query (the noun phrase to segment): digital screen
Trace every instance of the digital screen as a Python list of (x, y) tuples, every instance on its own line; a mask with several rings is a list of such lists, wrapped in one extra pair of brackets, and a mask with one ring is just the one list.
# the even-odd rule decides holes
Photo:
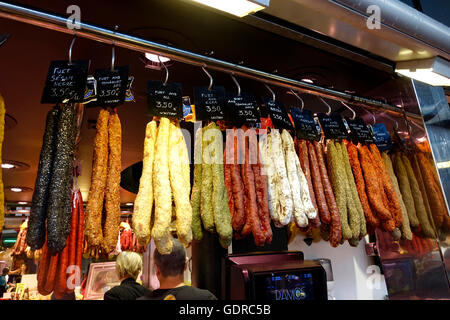
[(274, 274), (267, 276), (267, 275), (262, 279), (264, 283), (264, 298), (267, 300), (287, 300), (291, 301), (304, 300), (310, 300), (314, 299), (314, 294), (313, 275), (310, 273), (288, 274)]

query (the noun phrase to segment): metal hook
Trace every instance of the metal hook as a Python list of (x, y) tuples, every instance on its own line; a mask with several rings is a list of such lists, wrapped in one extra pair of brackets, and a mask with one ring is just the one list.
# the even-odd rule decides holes
[(407, 120), (414, 125), (419, 129), (424, 132), (425, 132), (425, 131), (424, 127), (423, 127), (418, 124), (413, 120)]
[(157, 55), (159, 61), (163, 66), (165, 68), (166, 74), (165, 80), (163, 84), (165, 86), (166, 86), (168, 79), (169, 73), (168, 69), (164, 63), (165, 62), (162, 62), (159, 55)]
[(234, 75), (234, 73), (230, 74), (230, 75), (236, 85), (238, 90), (238, 94), (236, 95), (240, 96), (241, 94), (241, 89), (239, 84), (235, 78)]
[(275, 94), (270, 87), (266, 84), (264, 84), (267, 89), (271, 92), (273, 100), (274, 103), (275, 101)]
[(330, 106), (322, 97), (318, 97), (328, 108), (328, 113), (327, 111), (326, 115), (329, 116), (332, 110)]
[(292, 93), (293, 94), (301, 101), (301, 111), (303, 111), (304, 106), (304, 102), (300, 96), (295, 92), (291, 89), (290, 90)]
[(209, 83), (208, 91), (210, 91), (212, 87), (213, 83), (213, 79), (212, 77), (205, 68), (206, 65), (204, 65), (200, 68), (202, 68), (205, 73), (206, 73), (210, 80), (210, 85)]
[[(111, 71), (114, 71), (115, 55), (115, 45), (114, 47), (115, 43), (113, 39), (112, 41), (112, 54), (111, 67)], [(118, 30), (118, 26), (116, 25), (114, 29), (114, 33)]]
[(71, 43), (69, 49), (69, 60), (68, 64), (71, 65), (72, 65), (72, 50), (74, 43), (76, 39), (76, 34), (75, 32)]
[(398, 121), (392, 117), (387, 114), (388, 113), (383, 113), (383, 117), (384, 116), (389, 119), (395, 122), (395, 131), (398, 131), (399, 127)]
[(112, 54), (111, 67), (111, 71), (114, 71), (115, 54), (115, 52), (114, 42), (113, 40), (112, 50)]
[(353, 116), (352, 116), (351, 120), (355, 120), (356, 116), (356, 112), (345, 103), (342, 101), (341, 100), (341, 104), (342, 104), (348, 109), (352, 112)]
[(372, 116), (373, 120), (373, 125), (372, 125), (373, 127), (376, 123), (376, 118), (374, 114), (374, 113), (371, 112), (367, 109), (363, 107), (361, 107), (364, 111)]

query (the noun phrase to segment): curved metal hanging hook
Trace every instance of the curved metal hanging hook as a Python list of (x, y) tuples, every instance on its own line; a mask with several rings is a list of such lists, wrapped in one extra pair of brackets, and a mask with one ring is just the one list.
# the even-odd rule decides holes
[(163, 66), (165, 68), (166, 74), (165, 80), (163, 84), (165, 86), (166, 86), (168, 79), (169, 73), (168, 69), (164, 63), (165, 62), (162, 62), (159, 55), (157, 55), (159, 61)]
[(384, 116), (389, 119), (393, 121), (394, 121), (395, 125), (395, 131), (398, 131), (399, 127), (398, 121), (394, 118), (385, 113), (383, 113), (383, 117)]
[(241, 94), (241, 89), (239, 84), (234, 76), (234, 73), (231, 73), (230, 75), (236, 85), (238, 90), (238, 94), (236, 95), (240, 96)]
[(330, 105), (321, 97), (320, 96), (318, 97), (328, 108), (328, 113), (327, 111), (326, 115), (329, 116), (332, 110)]
[(352, 112), (353, 116), (352, 116), (351, 120), (355, 120), (356, 116), (356, 112), (350, 107), (345, 103), (342, 101), (341, 100), (341, 104), (342, 104), (348, 109)]
[[(115, 55), (115, 43), (113, 39), (112, 44), (112, 54), (111, 67), (111, 71), (114, 71)], [(118, 26), (116, 25), (114, 29), (114, 33), (118, 30)]]
[(70, 45), (69, 50), (69, 59), (68, 64), (71, 65), (72, 65), (72, 50), (74, 43), (76, 39), (76, 33), (75, 31), (74, 36)]
[(115, 51), (114, 42), (113, 40), (112, 50), (112, 54), (111, 67), (111, 71), (114, 71), (115, 55)]
[(303, 111), (304, 106), (304, 102), (300, 96), (295, 92), (291, 89), (290, 90), (294, 96), (295, 95), (301, 102), (301, 111)]
[(266, 84), (264, 84), (267, 89), (271, 92), (272, 96), (273, 100), (272, 98), (273, 102), (275, 102), (275, 94), (271, 88)]
[(210, 80), (210, 85), (209, 83), (208, 91), (211, 90), (213, 83), (213, 79), (212, 77), (205, 68), (206, 65), (204, 65), (201, 67), (204, 72), (206, 73)]
[(361, 109), (365, 111), (367, 113), (371, 115), (373, 119), (373, 123), (372, 125), (373, 127), (376, 123), (376, 119), (375, 114), (370, 111), (364, 107), (361, 106)]

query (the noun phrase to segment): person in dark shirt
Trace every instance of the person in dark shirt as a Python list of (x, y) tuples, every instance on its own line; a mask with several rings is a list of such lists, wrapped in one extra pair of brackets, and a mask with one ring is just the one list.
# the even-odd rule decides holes
[(125, 251), (119, 254), (116, 261), (116, 271), (121, 281), (120, 285), (112, 288), (104, 293), (104, 300), (135, 300), (139, 297), (149, 294), (150, 290), (136, 282), (136, 279), (142, 269), (142, 258), (138, 253)]
[(217, 300), (217, 298), (209, 291), (185, 285), (184, 280), (184, 272), (187, 267), (186, 251), (182, 243), (178, 239), (173, 239), (173, 246), (171, 254), (162, 255), (156, 250), (154, 251), (153, 258), (157, 277), (160, 283), (160, 287), (143, 297), (136, 299), (139, 300)]

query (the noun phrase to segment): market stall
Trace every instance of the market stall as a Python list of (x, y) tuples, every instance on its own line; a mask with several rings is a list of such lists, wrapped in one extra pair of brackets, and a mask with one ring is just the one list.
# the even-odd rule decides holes
[[(28, 220), (20, 227), (13, 253), (39, 261), (34, 290), (40, 294), (27, 295), (33, 299), (63, 299), (70, 295), (78, 299), (100, 299), (105, 290), (119, 283), (113, 273), (114, 258), (122, 251), (136, 251), (145, 257), (142, 283), (151, 286), (151, 250), (170, 254), (174, 236), (186, 246), (192, 259), (192, 284), (212, 291), (220, 298), (296, 300), (326, 298), (334, 275), (334, 296), (345, 298), (345, 283), (337, 276), (343, 268), (348, 277), (361, 276), (363, 282), (370, 266), (379, 266), (384, 274), (380, 278), (390, 298), (427, 298), (426, 278), (418, 277), (431, 270), (441, 291), (432, 298), (449, 298), (448, 281), (441, 255), (441, 242), (449, 241), (450, 219), (447, 202), (427, 137), (412, 82), (404, 79), (385, 80), (388, 91), (378, 87), (367, 97), (227, 61), (144, 38), (83, 22), (80, 29), (67, 29), (65, 17), (0, 2), (0, 17), (14, 20), (11, 25), (27, 23), (33, 31), (56, 33), (65, 59), (45, 52), (46, 81), (38, 85), (33, 96), (40, 96), (43, 106), (33, 124), (39, 150), (28, 203)], [(239, 288), (244, 268), (254, 275), (254, 283), (262, 292), (226, 292), (231, 283)], [(84, 47), (99, 46), (97, 60), (91, 59), (89, 49), (79, 56), (72, 52), (82, 42)], [(346, 261), (337, 252), (351, 256), (360, 270), (347, 269)], [(281, 290), (298, 284), (307, 288), (296, 296)], [(8, 113), (9, 97), (6, 88), (0, 103)], [(298, 251), (305, 252), (294, 257), (281, 253)], [(7, 158), (17, 155), (9, 144)], [(144, 53), (153, 54), (158, 60), (145, 59)], [(18, 43), (4, 46), (13, 53)], [(332, 268), (323, 262), (332, 257)], [(145, 74), (145, 67), (159, 71)], [(370, 298), (382, 299), (384, 295), (379, 293)], [(235, 257), (248, 256), (244, 263)], [(290, 278), (285, 283), (275, 276)], [(271, 254), (276, 258), (262, 262)]]

